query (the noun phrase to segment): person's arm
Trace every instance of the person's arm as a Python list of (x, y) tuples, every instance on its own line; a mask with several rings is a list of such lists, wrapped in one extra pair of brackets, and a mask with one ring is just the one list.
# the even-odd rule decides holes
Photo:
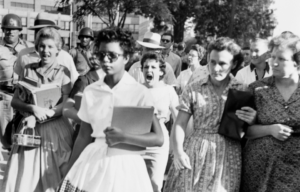
[(14, 109), (25, 112), (33, 113), (37, 119), (42, 121), (47, 119), (47, 115), (48, 109), (42, 108), (32, 104), (28, 104), (24, 102), (20, 99), (19, 98), (19, 92), (18, 87), (14, 93), (14, 94), (13, 98), (11, 102), (11, 105)]
[(63, 110), (63, 116), (64, 116), (73, 120), (77, 123), (80, 123), (81, 121), (77, 114), (78, 112), (78, 110), (74, 108), (75, 103), (74, 99), (70, 98), (68, 98), (65, 103)]
[(143, 134), (141, 135), (137, 135), (125, 133), (119, 128), (113, 127), (109, 127), (103, 131), (106, 135), (106, 139), (108, 146), (112, 146), (117, 144), (120, 143), (125, 143), (133, 145), (135, 145), (143, 147), (147, 147), (162, 146), (164, 142), (164, 139), (161, 127), (157, 118), (156, 115), (153, 115), (153, 120), (150, 133)]
[(253, 125), (249, 127), (248, 128), (245, 137), (248, 139), (254, 139), (267, 136), (272, 136), (277, 139), (283, 141), (287, 139), (291, 134), (293, 132), (292, 128), (285, 125), (279, 124), (273, 124), (271, 125)]
[(92, 143), (92, 139), (91, 135), (93, 131), (91, 126), (90, 124), (83, 121), (81, 122), (81, 126), (79, 130), (79, 133), (76, 139), (71, 156), (68, 162), (67, 167), (66, 165), (63, 171), (62, 169), (62, 175), (66, 175), (66, 174), (71, 168), (78, 158), (82, 152), (86, 147), (88, 145), (91, 143)]
[(186, 168), (191, 169), (190, 161), (188, 156), (187, 155), (184, 151), (183, 146), (185, 135), (185, 130), (187, 126), (189, 120), (191, 116), (191, 114), (184, 111), (179, 111), (179, 112), (172, 130), (171, 133), (171, 142), (174, 155), (174, 163), (175, 167), (177, 170)]
[(178, 95), (177, 95), (175, 90), (172, 88), (170, 91), (171, 96), (170, 94), (171, 102), (169, 108), (171, 112), (172, 116), (173, 119), (175, 120), (178, 114), (178, 112), (177, 108), (179, 105), (179, 100)]

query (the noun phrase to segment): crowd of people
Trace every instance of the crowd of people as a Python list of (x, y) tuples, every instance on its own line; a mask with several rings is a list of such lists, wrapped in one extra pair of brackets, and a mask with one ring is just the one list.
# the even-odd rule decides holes
[[(250, 46), (241, 48), (233, 39), (226, 37), (215, 38), (206, 48), (196, 43), (188, 48), (183, 42), (175, 44), (172, 32), (160, 34), (148, 31), (142, 41), (136, 41), (129, 31), (114, 27), (103, 29), (95, 38), (92, 30), (86, 26), (79, 31), (79, 45), (66, 52), (63, 48), (63, 42), (59, 32), (59, 28), (47, 13), (39, 13), (36, 18), (34, 25), (27, 30), (34, 30), (35, 42), (31, 43), (20, 38), (22, 20), (15, 14), (7, 14), (2, 20), (3, 39), (0, 43), (0, 129), (0, 137), (3, 148), (9, 152), (9, 157), (5, 171), (3, 184), (0, 191), (7, 192), (25, 191), (30, 192), (163, 192), (299, 192), (300, 160), (299, 152), (300, 144), (300, 81), (299, 77), (300, 51), (300, 38), (291, 32), (285, 32), (270, 40), (259, 38), (251, 39)], [(114, 108), (119, 106), (144, 107), (154, 107), (150, 132), (143, 134), (134, 134), (123, 131), (121, 127), (112, 127), (112, 116)], [(234, 109), (234, 116), (246, 125), (241, 141), (219, 133), (228, 96), (231, 89), (251, 94), (254, 105)], [(33, 104), (29, 92), (17, 82), (28, 79), (41, 84), (58, 84), (62, 96), (56, 106), (45, 108)], [(19, 134), (24, 127), (35, 130), (26, 134), (35, 134), (41, 137), (41, 144), (37, 147), (28, 147), (17, 144), (12, 138), (14, 134)], [(143, 153), (136, 153), (129, 150), (120, 154), (108, 155), (109, 148), (121, 143), (143, 147)], [(140, 47), (142, 53), (137, 52), (136, 45)], [(80, 96), (80, 106), (78, 107), (78, 96)]]

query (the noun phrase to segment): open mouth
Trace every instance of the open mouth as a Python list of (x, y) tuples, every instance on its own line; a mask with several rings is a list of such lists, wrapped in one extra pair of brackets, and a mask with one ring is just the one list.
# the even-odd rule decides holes
[(151, 74), (147, 74), (146, 76), (146, 80), (150, 81), (153, 80), (153, 75)]

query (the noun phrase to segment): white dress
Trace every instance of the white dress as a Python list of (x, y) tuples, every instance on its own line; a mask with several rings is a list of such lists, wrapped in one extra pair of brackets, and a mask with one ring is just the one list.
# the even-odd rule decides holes
[(112, 90), (101, 80), (90, 85), (84, 91), (80, 109), (78, 115), (82, 120), (91, 124), (93, 130), (92, 137), (96, 138), (95, 142), (88, 145), (81, 154), (65, 178), (60, 188), (60, 192), (153, 192), (153, 191), (144, 160), (140, 155), (132, 154), (125, 154), (108, 157), (106, 154), (108, 149), (103, 131), (111, 123), (111, 119), (113, 106), (153, 106), (153, 100), (148, 89), (138, 83), (126, 72), (120, 81)]

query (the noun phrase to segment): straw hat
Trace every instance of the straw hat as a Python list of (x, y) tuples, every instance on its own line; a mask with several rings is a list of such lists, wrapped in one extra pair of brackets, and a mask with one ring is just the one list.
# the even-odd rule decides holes
[(154, 33), (149, 31), (147, 32), (146, 32), (144, 36), (143, 41), (141, 41), (137, 40), (137, 44), (138, 43), (144, 47), (156, 49), (163, 49), (166, 47), (160, 46), (161, 36), (160, 34), (156, 33)]
[(49, 14), (45, 12), (43, 12), (39, 13), (36, 17), (36, 18), (34, 22), (34, 26), (29, 27), (28, 29), (30, 30), (34, 30), (46, 27), (54, 27), (56, 29), (60, 29), (60, 27), (56, 25), (56, 23), (51, 14)]

